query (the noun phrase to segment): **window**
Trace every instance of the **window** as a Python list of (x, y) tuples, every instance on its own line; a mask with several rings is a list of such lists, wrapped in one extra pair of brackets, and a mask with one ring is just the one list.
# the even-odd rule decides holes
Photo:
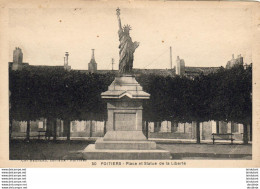
[(237, 133), (238, 131), (238, 124), (231, 122), (231, 132), (233, 133)]
[(44, 128), (43, 125), (43, 121), (39, 121), (38, 123), (38, 127), (39, 129), (43, 129)]

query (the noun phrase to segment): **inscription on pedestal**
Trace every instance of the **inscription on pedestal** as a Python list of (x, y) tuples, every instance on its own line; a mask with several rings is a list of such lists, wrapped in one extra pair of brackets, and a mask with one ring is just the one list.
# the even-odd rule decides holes
[(136, 113), (114, 113), (114, 130), (117, 131), (131, 131), (135, 130), (136, 126)]

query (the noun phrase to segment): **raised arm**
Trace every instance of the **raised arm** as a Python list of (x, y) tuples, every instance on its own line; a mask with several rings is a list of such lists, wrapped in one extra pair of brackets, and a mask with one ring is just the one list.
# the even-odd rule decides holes
[(119, 28), (120, 29), (122, 30), (121, 22), (120, 15), (120, 9), (118, 8), (115, 10), (117, 11), (117, 15)]

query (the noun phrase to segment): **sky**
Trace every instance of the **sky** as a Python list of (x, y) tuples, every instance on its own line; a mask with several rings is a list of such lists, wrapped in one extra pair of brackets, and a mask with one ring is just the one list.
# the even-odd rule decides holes
[(134, 56), (134, 68), (159, 69), (170, 69), (170, 54), (169, 47), (172, 46), (172, 54), (173, 66), (175, 66), (176, 57), (179, 56), (185, 61), (186, 66), (211, 67), (224, 66), (234, 53), (235, 57), (239, 54), (243, 55), (245, 63), (251, 63), (252, 39), (251, 14), (251, 10), (244, 7), (222, 7), (218, 6), (210, 7), (191, 7), (169, 2), (165, 3), (151, 3), (148, 5), (135, 3), (129, 4), (119, 4), (99, 3), (95, 3), (90, 3), (83, 8), (17, 8), (9, 10), (9, 61), (12, 61), (12, 53), (16, 46), (22, 48), (24, 62), (28, 62), (31, 65), (63, 65), (63, 59), (65, 52), (69, 51), (69, 65), (74, 69), (81, 69), (86, 70), (91, 57), (91, 49), (95, 49), (95, 58), (98, 65), (98, 69), (112, 69), (111, 60), (113, 57), (115, 60), (114, 68), (118, 69), (119, 51), (118, 26), (116, 14), (116, 8), (119, 6), (121, 10), (121, 17), (122, 25), (129, 24), (132, 28), (130, 35), (133, 41), (137, 41), (141, 44), (136, 50)]

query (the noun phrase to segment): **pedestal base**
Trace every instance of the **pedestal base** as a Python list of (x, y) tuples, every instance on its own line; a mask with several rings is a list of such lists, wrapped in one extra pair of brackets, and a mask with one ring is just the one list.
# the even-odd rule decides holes
[(94, 144), (90, 145), (88, 145), (82, 153), (83, 153), (83, 158), (87, 160), (164, 160), (171, 159), (171, 156), (169, 152), (164, 150), (157, 149), (151, 150), (120, 150), (100, 149), (96, 149)]
[(147, 100), (150, 98), (150, 94), (144, 92), (142, 87), (136, 80), (134, 76), (130, 75), (124, 75), (120, 77), (116, 77), (112, 84), (108, 87), (108, 91), (102, 93), (101, 97), (107, 100), (108, 119), (106, 127), (107, 131), (106, 135), (103, 138), (96, 141), (95, 145), (88, 145), (86, 149), (82, 152), (85, 159), (103, 160), (109, 159), (114, 160), (149, 160), (156, 159), (171, 159), (170, 152), (156, 148), (156, 143), (147, 140), (142, 131), (142, 126), (143, 122), (142, 115), (143, 105), (142, 107), (143, 100)]
[(142, 131), (109, 131), (105, 134), (104, 139), (104, 141), (145, 141), (147, 140)]

